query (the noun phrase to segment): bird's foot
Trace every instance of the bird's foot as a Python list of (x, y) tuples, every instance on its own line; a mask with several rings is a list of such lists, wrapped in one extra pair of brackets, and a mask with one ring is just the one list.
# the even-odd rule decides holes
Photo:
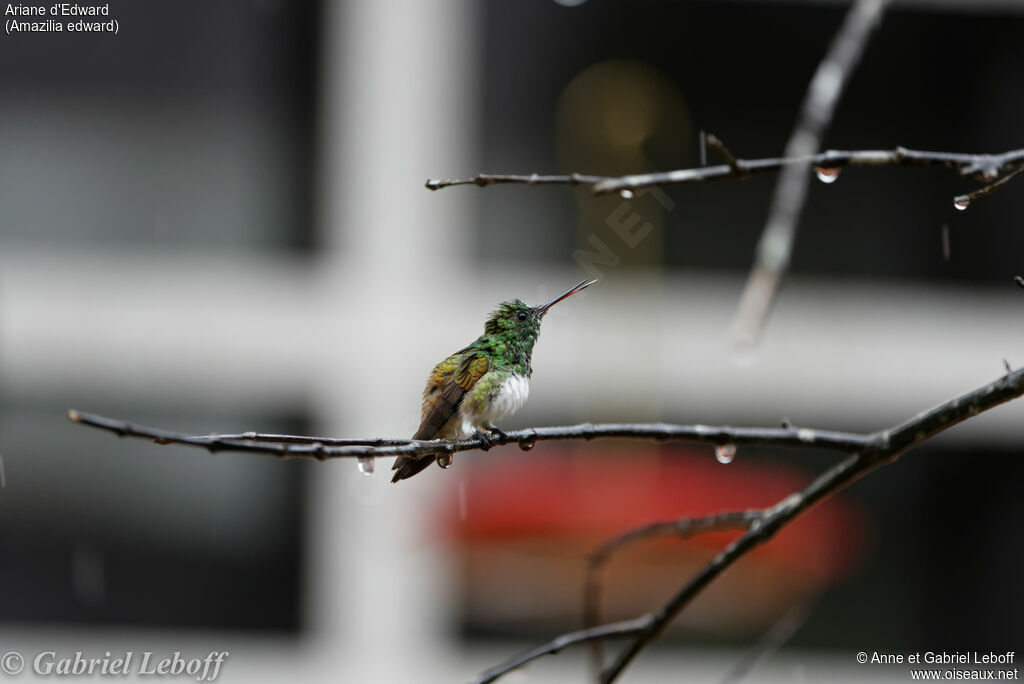
[(479, 429), (475, 429), (473, 433), (474, 437), (482, 442), (481, 449), (487, 451), (496, 444), (494, 437), (489, 433)]
[(506, 433), (493, 425), (489, 425), (485, 427), (489, 432), (493, 440), (502, 444), (508, 443), (508, 437)]

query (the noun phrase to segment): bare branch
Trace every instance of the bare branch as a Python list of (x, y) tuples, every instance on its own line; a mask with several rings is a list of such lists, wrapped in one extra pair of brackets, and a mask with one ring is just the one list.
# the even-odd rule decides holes
[[(599, 624), (603, 619), (601, 608), (603, 590), (602, 573), (612, 554), (638, 541), (657, 538), (672, 537), (687, 539), (700, 534), (731, 530), (746, 530), (763, 517), (764, 511), (760, 509), (738, 512), (728, 512), (697, 518), (690, 517), (672, 521), (652, 523), (626, 532), (603, 544), (589, 556), (584, 592), (584, 626), (589, 628)], [(596, 675), (600, 673), (604, 665), (603, 644), (602, 640), (593, 640), (592, 661)]]
[(482, 187), (499, 184), (554, 185), (593, 185), (605, 179), (606, 177), (573, 173), (566, 175), (543, 175), (534, 173), (528, 175), (506, 174), (479, 174), (473, 177), (465, 179), (428, 179), (425, 183), (425, 187), (430, 190), (435, 190), (458, 185), (476, 185)]
[(719, 426), (655, 424), (582, 424), (573, 426), (528, 428), (496, 435), (487, 441), (475, 437), (457, 440), (346, 439), (253, 433), (213, 435), (191, 435), (137, 425), (72, 409), (67, 416), (74, 422), (108, 431), (123, 437), (149, 439), (160, 445), (173, 444), (202, 448), (212, 452), (220, 451), (264, 453), (280, 457), (310, 457), (320, 459), (350, 457), (403, 456), (466, 451), (516, 443), (526, 451), (540, 441), (612, 438), (687, 441), (718, 445), (764, 445), (849, 451), (863, 447), (869, 442), (869, 435), (803, 428), (754, 428)]
[(1015, 277), (1015, 281), (1020, 287), (1024, 288), (1024, 277), (1023, 277), (1019, 275)]
[[(758, 340), (773, 304), (778, 287), (788, 268), (800, 216), (807, 196), (809, 163), (804, 162), (786, 166), (778, 179), (768, 219), (757, 248), (755, 263), (741, 297), (733, 327), (734, 340), (742, 346), (751, 346)], [(859, 60), (865, 44), (879, 21), (886, 5), (886, 0), (856, 0), (847, 13), (842, 26), (810, 82), (795, 129), (785, 149), (784, 156), (791, 158), (808, 157), (816, 152), (831, 121), (835, 107), (849, 77)]]
[(643, 616), (636, 619), (609, 624), (589, 629), (580, 630), (564, 634), (549, 642), (516, 656), (501, 664), (484, 672), (475, 680), (473, 684), (487, 684), (496, 680), (505, 674), (543, 656), (557, 653), (568, 646), (593, 640), (614, 637), (627, 637), (639, 633), (648, 626), (652, 616)]
[(689, 517), (671, 521), (651, 523), (626, 532), (606, 542), (593, 552), (589, 558), (590, 569), (598, 569), (607, 562), (612, 554), (638, 541), (666, 537), (676, 537), (680, 539), (688, 539), (696, 535), (729, 530), (749, 529), (755, 522), (763, 517), (764, 513), (763, 509), (752, 509), (747, 511), (727, 512), (697, 518)]
[(746, 176), (746, 172), (735, 157), (718, 137), (712, 134), (708, 134), (706, 140), (707, 144), (717, 151), (726, 161), (732, 173), (738, 177)]
[(808, 508), (877, 468), (892, 462), (908, 449), (967, 419), (1024, 394), (1024, 369), (1008, 374), (989, 384), (921, 414), (892, 429), (877, 432), (867, 448), (844, 459), (825, 472), (804, 489), (787, 497), (766, 511), (764, 518), (740, 538), (729, 545), (662, 607), (650, 614), (654, 619), (603, 673), (602, 682), (613, 682), (644, 646), (657, 636), (700, 591), (724, 570), (750, 550), (767, 541), (779, 530)]
[(728, 164), (697, 167), (660, 172), (613, 177), (579, 174), (483, 174), (463, 179), (429, 179), (425, 186), (433, 190), (459, 185), (476, 185), (482, 187), (499, 184), (547, 185), (590, 185), (595, 194), (606, 194), (629, 190), (633, 191), (649, 187), (719, 180), (734, 180), (755, 174), (779, 171), (793, 165), (814, 166), (824, 168), (902, 166), (913, 167), (937, 166), (957, 170), (960, 175), (977, 179), (995, 178), (1002, 170), (1014, 167), (1024, 160), (1024, 149), (1013, 150), (998, 154), (977, 154), (914, 150), (902, 147), (889, 150), (830, 150), (802, 157), (788, 158), (735, 159), (735, 167)]
[(1024, 166), (1021, 166), (1010, 173), (992, 183), (972, 192), (954, 197), (954, 204), (958, 209), (962, 210), (966, 209), (971, 202), (978, 197), (989, 194), (1024, 172)]
[[(784, 498), (752, 519), (748, 531), (715, 556), (712, 561), (694, 576), (664, 605), (634, 621), (606, 625), (607, 629), (593, 628), (570, 633), (572, 640), (561, 646), (623, 635), (632, 636), (633, 640), (602, 674), (601, 681), (607, 684), (615, 680), (643, 648), (659, 635), (698, 594), (723, 571), (752, 549), (770, 540), (777, 532), (810, 507), (878, 468), (894, 461), (904, 452), (952, 426), (1024, 394), (1024, 368), (1003, 376), (991, 383), (922, 413), (899, 425), (867, 435), (860, 446), (851, 448), (851, 454), (826, 471), (803, 489)], [(549, 645), (559, 643), (557, 639), (544, 647), (540, 647), (489, 671), (487, 682), (540, 656), (551, 652)], [(642, 538), (641, 530), (636, 530), (636, 537), (625, 535), (619, 539)], [(620, 625), (629, 625), (628, 629), (620, 631)], [(615, 540), (609, 543), (615, 549)]]

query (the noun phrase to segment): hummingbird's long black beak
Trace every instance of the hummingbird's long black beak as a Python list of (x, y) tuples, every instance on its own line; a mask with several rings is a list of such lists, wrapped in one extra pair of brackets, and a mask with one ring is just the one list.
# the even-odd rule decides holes
[(545, 304), (533, 308), (537, 316), (543, 316), (552, 306), (574, 294), (579, 292), (597, 282), (597, 278), (589, 281), (585, 280), (576, 285), (558, 297)]

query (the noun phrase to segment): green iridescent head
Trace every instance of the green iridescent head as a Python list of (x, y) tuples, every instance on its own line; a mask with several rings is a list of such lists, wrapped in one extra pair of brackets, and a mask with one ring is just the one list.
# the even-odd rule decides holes
[(488, 319), (485, 325), (485, 334), (507, 337), (514, 337), (535, 341), (539, 333), (541, 319), (553, 305), (580, 291), (597, 281), (595, 280), (581, 282), (561, 295), (545, 304), (531, 307), (519, 299), (515, 299), (501, 303)]
[(530, 337), (536, 338), (540, 325), (540, 316), (536, 315), (533, 308), (518, 299), (500, 303), (496, 310), (490, 314), (485, 325), (485, 333), (491, 335)]

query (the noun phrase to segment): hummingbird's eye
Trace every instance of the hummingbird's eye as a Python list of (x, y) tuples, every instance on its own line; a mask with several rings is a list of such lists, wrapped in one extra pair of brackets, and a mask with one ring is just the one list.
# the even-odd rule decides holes
[(517, 314), (517, 319), (520, 321), (525, 321), (528, 317), (527, 313), (523, 312), (521, 312)]

